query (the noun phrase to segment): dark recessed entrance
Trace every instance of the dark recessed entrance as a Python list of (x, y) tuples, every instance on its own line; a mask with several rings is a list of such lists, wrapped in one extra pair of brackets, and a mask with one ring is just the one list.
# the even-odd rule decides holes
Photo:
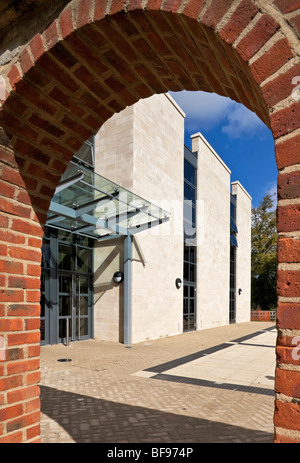
[(93, 321), (92, 317), (93, 297), (93, 239), (72, 234), (47, 227), (44, 235), (41, 289), (42, 293), (41, 304), (41, 344), (52, 344), (91, 338), (93, 334)]

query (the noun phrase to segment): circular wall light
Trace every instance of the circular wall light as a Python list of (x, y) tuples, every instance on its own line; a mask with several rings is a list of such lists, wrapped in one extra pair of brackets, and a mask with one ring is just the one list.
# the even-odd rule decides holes
[(182, 280), (179, 278), (178, 277), (175, 281), (176, 288), (179, 289), (182, 285)]
[(118, 284), (119, 284), (123, 281), (124, 277), (124, 274), (120, 271), (118, 271), (114, 273), (113, 277), (113, 281)]

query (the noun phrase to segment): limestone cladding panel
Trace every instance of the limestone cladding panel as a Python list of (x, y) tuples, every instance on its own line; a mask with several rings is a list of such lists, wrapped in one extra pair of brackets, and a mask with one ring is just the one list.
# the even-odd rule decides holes
[(96, 135), (95, 140), (95, 171), (101, 175), (131, 190), (133, 186), (133, 143), (134, 137), (133, 130), (134, 106), (130, 106), (121, 112), (112, 116), (101, 128)]
[(97, 339), (108, 340), (118, 342), (123, 342), (123, 330), (120, 328), (123, 324), (123, 310), (124, 300), (123, 285), (118, 286), (113, 281), (113, 274), (119, 270), (123, 271), (123, 243), (122, 238), (106, 242), (100, 242), (95, 245), (94, 260), (94, 337)]
[(197, 241), (198, 245), (197, 260), (197, 329), (209, 328), (227, 324), (229, 320), (229, 295), (230, 239), (230, 171), (200, 132), (192, 136), (192, 151), (198, 153), (197, 198)]
[[(238, 245), (236, 256), (236, 286), (237, 290), (236, 297), (236, 322), (243, 322), (250, 321), (251, 282), (251, 198), (239, 182), (232, 182), (232, 192), (236, 197), (236, 223), (238, 231), (237, 237)], [(243, 290), (239, 295), (239, 289)]]
[[(94, 311), (94, 337), (98, 339), (115, 341), (118, 342), (123, 342), (123, 285), (117, 286), (113, 285), (112, 278), (115, 271), (119, 270), (123, 270), (123, 245), (121, 240), (114, 240), (100, 243), (95, 247), (94, 258), (94, 282), (95, 286)], [(99, 174), (131, 190), (133, 186), (133, 107), (127, 107), (124, 111), (111, 117), (101, 128), (95, 136), (95, 171)]]
[(132, 272), (133, 342), (139, 342), (144, 340), (182, 333), (182, 321), (183, 299), (182, 289), (176, 289), (175, 281), (179, 276), (183, 281), (183, 191), (184, 131), (184, 115), (172, 98), (168, 95), (155, 95), (147, 100), (141, 100), (135, 105), (134, 144), (134, 191), (172, 214), (170, 221), (155, 228), (139, 233), (136, 237), (145, 259), (144, 265), (137, 254), (136, 246)]
[[(182, 289), (176, 289), (175, 280), (179, 277), (183, 280), (183, 161), (184, 139), (184, 114), (169, 95), (154, 95), (153, 97), (143, 100), (115, 115), (104, 124), (96, 136), (96, 172), (125, 187), (171, 213), (171, 221), (152, 229), (135, 235), (133, 246), (132, 284), (132, 343), (175, 334), (182, 332)], [(100, 338), (113, 340), (120, 339), (119, 328), (122, 332), (122, 319), (118, 317), (119, 299), (118, 291), (122, 291), (122, 285), (118, 288), (110, 288), (95, 302), (95, 335)], [(103, 251), (95, 259), (101, 267), (108, 243), (99, 246)], [(111, 265), (111, 277), (113, 273)]]

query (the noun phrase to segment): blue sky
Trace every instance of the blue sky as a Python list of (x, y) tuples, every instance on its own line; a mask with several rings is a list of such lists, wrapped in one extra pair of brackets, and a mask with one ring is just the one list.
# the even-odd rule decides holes
[(228, 98), (204, 92), (170, 92), (170, 94), (186, 114), (185, 125), (185, 144), (191, 149), (190, 135), (197, 132), (201, 132), (232, 172), (231, 181), (239, 180), (252, 197), (252, 205), (256, 207), (266, 194), (276, 192), (277, 172), (274, 150), (274, 140), (271, 132), (261, 120), (244, 106)]

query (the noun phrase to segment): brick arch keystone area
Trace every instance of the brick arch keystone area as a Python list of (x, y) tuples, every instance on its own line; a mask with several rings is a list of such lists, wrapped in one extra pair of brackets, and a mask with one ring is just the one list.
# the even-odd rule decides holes
[[(201, 90), (227, 96), (243, 104), (258, 115), (273, 132), (278, 170), (278, 198), (277, 221), (279, 237), (278, 258), (278, 327), (275, 410), (274, 415), (274, 442), (300, 442), (300, 362), (296, 342), (300, 327), (300, 107), (297, 89), (300, 82), (299, 43), (300, 23), (299, 0), (137, 0), (75, 0), (60, 2), (61, 8), (41, 31), (34, 20), (34, 8), (25, 14), (29, 25), (26, 31), (19, 29), (1, 56), (0, 109), (0, 291), (0, 442), (40, 442), (39, 378), (40, 268), (42, 236), (48, 207), (55, 189), (67, 164), (81, 144), (113, 114), (143, 98), (170, 90)], [(42, 0), (44, 15), (51, 2)]]

